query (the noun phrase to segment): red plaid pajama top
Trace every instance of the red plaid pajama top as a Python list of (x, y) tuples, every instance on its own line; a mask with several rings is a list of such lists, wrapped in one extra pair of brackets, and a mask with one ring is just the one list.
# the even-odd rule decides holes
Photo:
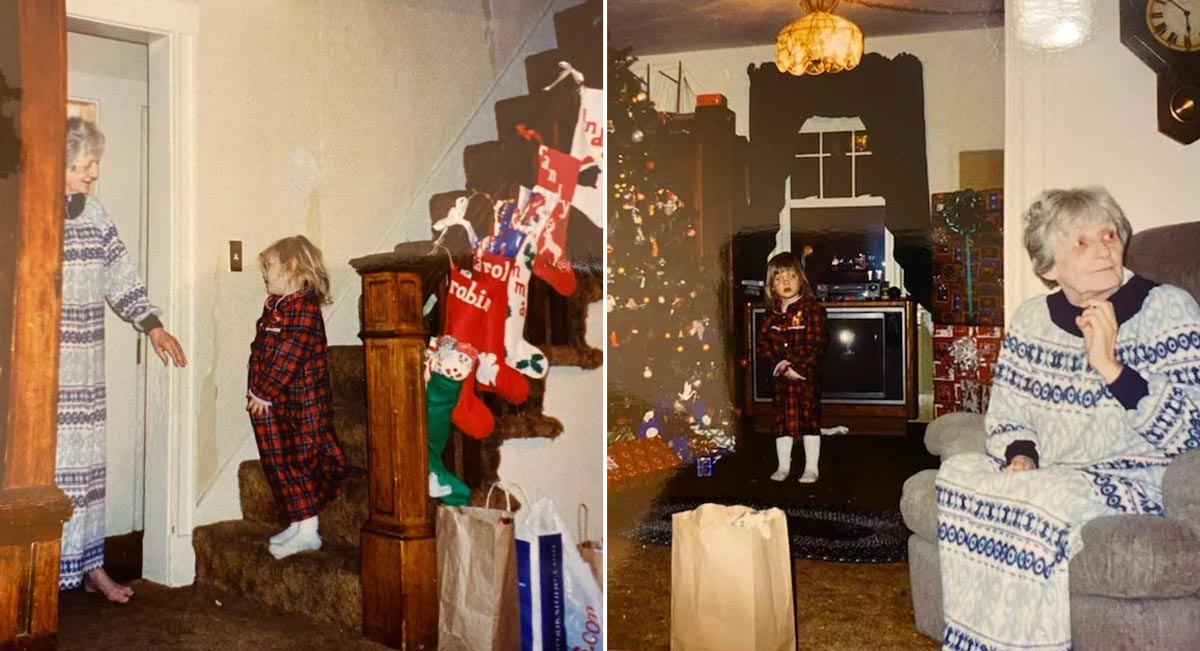
[(776, 437), (820, 434), (820, 403), (822, 364), (828, 343), (825, 308), (813, 298), (802, 296), (781, 313), (770, 307), (760, 333), (757, 353), (760, 361), (773, 371), (780, 361), (788, 360), (791, 368), (806, 379), (789, 380), (782, 372), (775, 378), (775, 418), (774, 433)]
[(346, 462), (333, 428), (332, 388), (327, 366), (325, 328), (319, 305), (307, 294), (296, 292), (283, 297), (269, 296), (258, 323), (249, 361), (248, 388), (253, 395), (272, 404), (265, 416), (250, 416), (266, 476), (277, 501), (286, 511), (289, 521), (294, 522), (317, 515), (337, 494), (339, 485), (346, 472)]

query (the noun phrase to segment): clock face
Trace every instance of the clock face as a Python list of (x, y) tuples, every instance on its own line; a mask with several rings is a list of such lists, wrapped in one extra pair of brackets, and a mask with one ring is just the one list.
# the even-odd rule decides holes
[(1184, 52), (1200, 52), (1200, 0), (1149, 0), (1146, 5), (1146, 20), (1152, 36), (1163, 45), (1173, 50)]

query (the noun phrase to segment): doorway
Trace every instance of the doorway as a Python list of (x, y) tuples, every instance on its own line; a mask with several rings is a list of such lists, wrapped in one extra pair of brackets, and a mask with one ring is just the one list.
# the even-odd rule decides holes
[[(133, 169), (118, 173), (111, 158), (118, 134), (111, 126), (111, 111), (100, 103), (99, 124), (108, 139), (97, 192), (116, 221), (120, 233), (131, 253), (137, 253), (151, 301), (163, 309), (162, 322), (187, 347), (195, 341), (192, 236), (194, 226), (193, 199), (195, 124), (195, 41), (198, 30), (198, 9), (191, 5), (143, 0), (105, 2), (67, 0), (67, 27), (69, 39), (93, 38), (105, 45), (132, 46), (144, 51), (145, 107), (134, 126), (120, 129), (142, 148)], [(194, 422), (192, 404), (195, 382), (194, 365), (181, 369), (164, 369), (143, 340), (138, 360), (137, 337), (128, 324), (118, 321), (106, 324), (107, 334), (133, 338), (133, 348), (118, 346), (106, 368), (109, 400), (128, 401), (131, 417), (110, 416), (108, 453), (111, 514), (107, 518), (107, 533), (141, 530), (141, 575), (146, 579), (172, 586), (191, 584), (194, 576), (194, 553), (191, 546), (192, 515), (194, 504)], [(122, 185), (139, 186), (122, 210), (111, 205), (116, 190)], [(122, 371), (132, 378), (133, 386), (112, 383)], [(132, 422), (130, 434), (113, 432), (119, 422)], [(69, 67), (81, 65), (69, 51)]]
[[(106, 208), (131, 257), (137, 262), (140, 277), (146, 279), (149, 265), (147, 176), (148, 172), (148, 53), (146, 44), (71, 32), (67, 36), (67, 75), (68, 117), (78, 116), (94, 122), (106, 138), (100, 179), (92, 191)], [(106, 567), (120, 582), (140, 577), (145, 485), (146, 338), (110, 311), (105, 312), (105, 357), (107, 425), (106, 522)]]

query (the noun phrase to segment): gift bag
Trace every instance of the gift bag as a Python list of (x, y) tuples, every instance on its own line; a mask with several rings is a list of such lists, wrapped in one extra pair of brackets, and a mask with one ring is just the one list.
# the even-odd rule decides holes
[(463, 506), (442, 506), (438, 508), (436, 528), (439, 605), (438, 651), (515, 651), (521, 648), (515, 548), (515, 525), (506, 490), (502, 485), (506, 500), (505, 509), (490, 509), (493, 485), (488, 494), (486, 508)]
[(586, 504), (580, 503), (578, 515), (579, 525), (579, 540), (578, 549), (581, 557), (588, 565), (602, 592), (604, 588), (603, 565), (603, 542), (595, 540), (589, 540), (587, 533), (588, 511)]
[(747, 507), (704, 504), (694, 510), (674, 514), (672, 524), (672, 588), (671, 651), (795, 651), (796, 645), (792, 584), (793, 569), (789, 551), (786, 518), (777, 507), (759, 512)]
[(517, 514), (516, 539), (521, 651), (603, 651), (603, 609), (601, 591), (590, 569), (581, 557), (563, 521), (550, 500), (543, 499), (530, 506), (526, 506)]

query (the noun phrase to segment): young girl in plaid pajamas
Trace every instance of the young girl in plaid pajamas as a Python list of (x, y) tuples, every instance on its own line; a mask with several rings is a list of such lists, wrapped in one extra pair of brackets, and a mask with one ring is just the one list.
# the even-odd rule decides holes
[(329, 281), (321, 253), (304, 235), (280, 239), (258, 255), (268, 297), (257, 326), (249, 363), (247, 405), (266, 477), (274, 495), (286, 512), (291, 525), (270, 538), (269, 551), (277, 559), (322, 547), (318, 531), (318, 513), (335, 498), (346, 471), (345, 459), (333, 429), (332, 389), (326, 361), (326, 336), (320, 305), (329, 302)]
[(779, 468), (770, 478), (775, 481), (784, 481), (790, 473), (792, 447), (796, 436), (803, 436), (805, 467), (799, 481), (804, 484), (817, 482), (820, 445), (820, 394), (821, 368), (827, 345), (826, 318), (825, 309), (817, 302), (798, 258), (790, 252), (775, 255), (769, 262), (765, 286), (768, 308), (759, 337), (758, 356), (773, 369), (772, 373), (775, 378), (775, 418), (774, 431)]

